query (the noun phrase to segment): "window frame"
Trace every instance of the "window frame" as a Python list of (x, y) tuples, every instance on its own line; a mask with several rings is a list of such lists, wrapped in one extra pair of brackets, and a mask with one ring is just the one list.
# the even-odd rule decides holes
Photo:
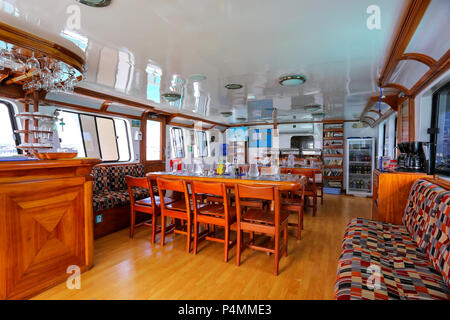
[[(131, 161), (132, 157), (130, 144), (129, 129), (127, 121), (124, 119), (118, 118), (116, 119), (120, 120), (124, 121), (126, 127), (127, 137), (128, 151), (129, 155), (128, 160), (124, 161), (120, 161), (120, 155), (117, 136), (117, 131), (114, 119), (113, 117), (108, 117), (101, 115), (92, 114), (88, 113), (78, 112), (70, 110), (61, 109), (57, 109), (58, 111), (72, 113), (77, 115), (80, 127), (84, 151), (86, 157), (87, 157), (87, 153), (85, 141), (83, 133), (84, 132), (82, 123), (81, 119), (81, 115), (90, 116), (94, 118), (96, 134), (100, 157), (100, 160), (102, 160), (102, 163), (126, 163)], [(118, 158), (116, 161), (112, 160), (104, 161), (102, 158), (102, 152), (101, 148), (99, 135), (98, 131), (97, 120), (96, 118), (102, 118), (107, 119), (112, 121), (113, 125), (117, 151)]]
[[(199, 154), (197, 158), (204, 158), (209, 157), (209, 146), (207, 132), (203, 130), (195, 130), (194, 133), (195, 144)], [(206, 154), (205, 156), (201, 155), (201, 145), (196, 143), (200, 141), (198, 141), (198, 134), (201, 134), (199, 133), (204, 134), (205, 138), (205, 144)]]
[[(173, 153), (172, 156), (177, 159), (184, 158), (186, 157), (185, 147), (184, 142), (184, 138), (183, 129), (179, 127), (172, 127), (170, 131), (172, 148)], [(176, 153), (174, 150), (176, 149), (174, 148), (175, 142), (174, 137), (175, 137), (173, 133), (175, 130), (179, 130), (181, 133), (181, 138), (182, 156), (180, 157), (176, 157)]]
[[(13, 132), (12, 133), (14, 137), (14, 141), (17, 148), (21, 143), (20, 134), (15, 131), (19, 129), (18, 124), (15, 117), (15, 112), (14, 107), (9, 101), (1, 100), (0, 99), (0, 104), (2, 104), (7, 107), (5, 108), (8, 110), (11, 126)], [(23, 150), (19, 149), (17, 149), (17, 153), (18, 155), (22, 155), (23, 154)]]
[(430, 129), (427, 130), (430, 135), (430, 168), (431, 174), (437, 174), (439, 175), (450, 176), (450, 171), (446, 171), (438, 169), (436, 169), (436, 166), (437, 140), (439, 134), (439, 130), (443, 130), (443, 128), (439, 128), (439, 103), (438, 98), (442, 92), (446, 90), (450, 90), (450, 81), (445, 84), (434, 92), (433, 91), (432, 99), (431, 122)]

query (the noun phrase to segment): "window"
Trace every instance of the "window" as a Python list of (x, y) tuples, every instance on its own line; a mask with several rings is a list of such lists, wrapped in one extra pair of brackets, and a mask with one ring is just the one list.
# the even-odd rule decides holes
[(181, 128), (172, 128), (171, 131), (172, 151), (172, 157), (175, 158), (184, 158), (184, 145), (183, 132)]
[(161, 122), (159, 121), (147, 120), (146, 131), (147, 131), (146, 142), (146, 160), (148, 161), (161, 160)]
[[(96, 117), (96, 121), (98, 132), (98, 136), (102, 158), (105, 161), (119, 161), (119, 153), (117, 144), (117, 140), (114, 122), (113, 119)], [(115, 141), (115, 144), (110, 142)]]
[(14, 132), (15, 129), (17, 129), (14, 116), (13, 118), (13, 109), (11, 105), (6, 103), (0, 102), (0, 157), (4, 157), (13, 156), (18, 154), (16, 147), (17, 136)]
[(195, 136), (196, 152), (195, 157), (206, 157), (208, 156), (207, 137), (206, 132), (204, 131), (195, 131)]
[(441, 174), (450, 175), (450, 82), (444, 86), (433, 94), (432, 103), (432, 120), (430, 132), (431, 152), (431, 171), (437, 174)]
[(106, 162), (122, 162), (131, 161), (131, 151), (129, 143), (129, 134), (127, 125), (125, 120), (121, 119), (116, 119), (86, 114), (82, 114), (66, 111), (61, 111), (60, 116), (63, 120), (64, 125), (58, 125), (58, 132), (62, 148), (68, 148), (77, 150), (80, 157), (86, 157), (99, 158)]
[(131, 161), (131, 152), (129, 144), (129, 138), (127, 122), (125, 120), (119, 119), (114, 119), (117, 137), (117, 142), (119, 150), (119, 161), (122, 162)]
[(79, 115), (75, 113), (64, 112), (60, 112), (60, 116), (62, 117), (62, 121), (65, 125), (58, 125), (58, 134), (61, 141), (61, 147), (64, 148), (76, 150), (78, 151), (78, 157), (86, 157), (82, 134), (81, 131)]

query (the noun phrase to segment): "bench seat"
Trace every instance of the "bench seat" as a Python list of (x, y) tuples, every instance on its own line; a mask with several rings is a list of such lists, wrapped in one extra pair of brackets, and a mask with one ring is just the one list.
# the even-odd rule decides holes
[[(419, 249), (409, 235), (405, 227), (358, 218), (352, 220), (347, 227), (346, 234), (342, 244), (342, 251), (338, 265), (338, 274), (335, 287), (336, 299), (340, 300), (357, 299), (383, 300), (392, 299), (450, 299), (450, 292), (440, 273), (435, 270), (432, 264), (428, 259), (426, 254)], [(374, 273), (373, 280), (368, 279)]]
[(337, 270), (337, 278), (335, 286), (335, 298), (339, 300), (358, 300), (363, 299), (378, 300), (395, 299), (446, 300), (450, 299), (450, 191), (427, 180), (417, 180), (412, 187), (404, 210), (403, 225), (396, 225), (360, 218), (353, 218), (347, 226), (342, 244), (340, 257)]

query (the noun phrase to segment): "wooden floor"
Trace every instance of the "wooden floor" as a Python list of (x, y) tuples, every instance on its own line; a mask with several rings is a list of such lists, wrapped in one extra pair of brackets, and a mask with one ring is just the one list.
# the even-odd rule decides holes
[(346, 225), (353, 216), (370, 217), (371, 201), (367, 198), (343, 196), (325, 195), (324, 205), (319, 206), (316, 217), (312, 217), (310, 208), (305, 217), (305, 227), (301, 241), (296, 241), (294, 228), (290, 228), (289, 247), (289, 257), (280, 259), (280, 276), (273, 276), (273, 258), (261, 252), (246, 250), (243, 255), (243, 262), (239, 268), (235, 264), (235, 248), (232, 249), (229, 263), (223, 263), (223, 245), (211, 242), (202, 242), (198, 255), (185, 253), (185, 237), (181, 235), (168, 235), (166, 246), (162, 248), (158, 243), (152, 247), (150, 243), (150, 228), (139, 228), (134, 239), (129, 239), (127, 229), (100, 239), (95, 242), (95, 267), (81, 276), (81, 290), (68, 290), (65, 282), (35, 297), (37, 299), (221, 299), (333, 299), (333, 290), (341, 242)]

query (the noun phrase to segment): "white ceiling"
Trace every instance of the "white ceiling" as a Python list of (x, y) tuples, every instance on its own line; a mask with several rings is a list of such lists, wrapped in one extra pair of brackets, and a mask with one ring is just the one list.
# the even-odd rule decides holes
[[(80, 86), (152, 105), (161, 110), (194, 114), (225, 123), (236, 122), (236, 117), (250, 119), (248, 101), (269, 100), (268, 106), (278, 108), (277, 117), (282, 121), (299, 120), (303, 121), (322, 119), (299, 109), (302, 105), (321, 104), (326, 118), (357, 119), (371, 95), (377, 92), (376, 82), (406, 0), (269, 0), (265, 1), (257, 0), (113, 0), (111, 6), (104, 8), (91, 8), (72, 0), (0, 0), (0, 19), (4, 22), (59, 42), (64, 37), (78, 40), (77, 44), (85, 51), (88, 65), (87, 80)], [(280, 86), (277, 80), (280, 76), (298, 72), (306, 76), (307, 82), (300, 87), (288, 88)], [(381, 30), (369, 30), (366, 25), (368, 6), (377, 4), (381, 10)], [(160, 94), (168, 91), (172, 81), (173, 89), (184, 94), (181, 102), (169, 104), (159, 100)], [(70, 10), (74, 4), (80, 9), (80, 29), (69, 30)], [(161, 85), (149, 85), (148, 72), (161, 75)], [(244, 85), (243, 89), (230, 91), (224, 88), (226, 83), (239, 83)], [(195, 74), (205, 75), (207, 79), (195, 83), (190, 77)], [(233, 111), (233, 116), (227, 118), (219, 116), (222, 111)], [(250, 112), (257, 112), (259, 108), (252, 108)], [(265, 102), (256, 103), (260, 108)]]

